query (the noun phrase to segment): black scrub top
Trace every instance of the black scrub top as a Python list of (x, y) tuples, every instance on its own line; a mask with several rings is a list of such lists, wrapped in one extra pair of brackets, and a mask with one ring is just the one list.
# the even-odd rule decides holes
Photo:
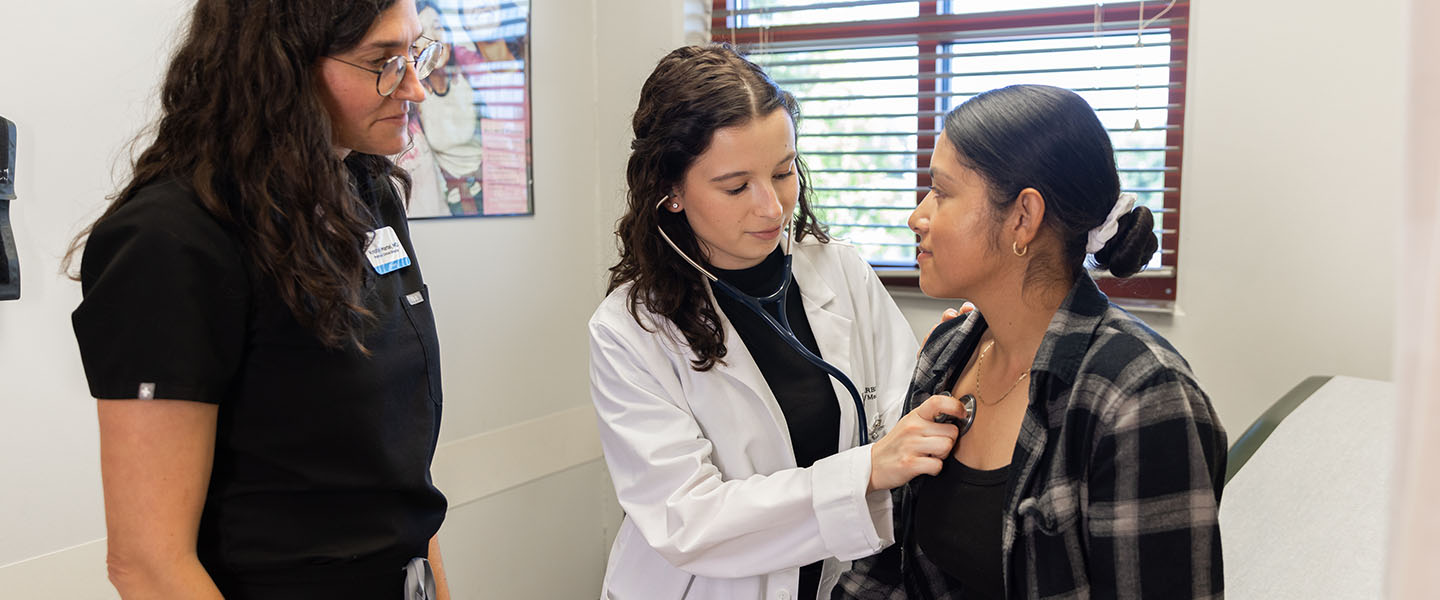
[(394, 229), (412, 264), (383, 275), (369, 270), (366, 305), (377, 317), (363, 338), (369, 357), (353, 348), (329, 349), (296, 321), (267, 278), (255, 270), (233, 235), (206, 210), (184, 184), (173, 180), (145, 187), (132, 200), (97, 224), (87, 242), (81, 269), (83, 301), (72, 317), (91, 393), (99, 399), (171, 399), (219, 405), (214, 464), (199, 530), (198, 556), (227, 598), (399, 598), (404, 566), (411, 557), (424, 556), (445, 514), (446, 500), (432, 483), (429, 469), (438, 438), (442, 403), (437, 337), (429, 297), (410, 240), (402, 202), (384, 176), (358, 176), (358, 188), (381, 227)]

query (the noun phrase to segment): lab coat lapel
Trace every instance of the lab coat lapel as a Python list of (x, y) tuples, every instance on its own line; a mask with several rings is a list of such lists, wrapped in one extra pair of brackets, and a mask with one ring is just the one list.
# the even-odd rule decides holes
[[(760, 427), (771, 427), (774, 435), (782, 439), (786, 448), (793, 447), (786, 421), (778, 402), (755, 361), (733, 325), (715, 300), (713, 288), (707, 283), (706, 288), (709, 299), (721, 321), (721, 325), (724, 332), (727, 354), (724, 359), (726, 365), (714, 367), (716, 371), (743, 387), (748, 389), (763, 403), (765, 410), (772, 416), (768, 425), (760, 423)], [(789, 466), (796, 466), (793, 453), (789, 457)]]
[[(853, 380), (857, 386), (864, 386), (866, 379), (853, 371), (852, 337), (854, 317), (840, 313), (837, 294), (810, 259), (803, 246), (793, 254), (792, 262), (795, 281), (799, 285), (807, 319), (815, 336), (821, 358), (834, 366)], [(843, 384), (831, 377), (830, 381), (840, 408), (840, 448), (847, 448), (859, 443), (856, 420), (857, 416), (851, 395)]]

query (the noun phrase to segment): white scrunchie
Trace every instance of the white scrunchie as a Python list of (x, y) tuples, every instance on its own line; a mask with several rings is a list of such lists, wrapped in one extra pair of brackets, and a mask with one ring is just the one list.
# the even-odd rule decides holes
[(1104, 222), (1099, 226), (1089, 231), (1086, 253), (1093, 254), (1103, 249), (1105, 245), (1116, 233), (1118, 229), (1118, 219), (1132, 210), (1138, 197), (1133, 193), (1126, 192), (1119, 195), (1115, 204)]

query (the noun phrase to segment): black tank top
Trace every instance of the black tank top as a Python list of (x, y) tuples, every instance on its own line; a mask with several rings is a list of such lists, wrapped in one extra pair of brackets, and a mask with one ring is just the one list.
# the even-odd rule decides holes
[(951, 455), (945, 459), (941, 473), (925, 482), (916, 499), (914, 528), (916, 541), (926, 558), (940, 568), (965, 594), (966, 599), (1003, 599), (1005, 595), (1002, 566), (1002, 517), (1010, 466), (988, 471), (977, 470), (961, 463)]

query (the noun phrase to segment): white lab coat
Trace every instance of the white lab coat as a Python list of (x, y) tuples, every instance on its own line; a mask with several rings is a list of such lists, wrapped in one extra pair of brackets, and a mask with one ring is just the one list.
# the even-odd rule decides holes
[[(794, 599), (800, 566), (824, 559), (819, 597), (825, 598), (848, 561), (877, 552), (894, 541), (889, 491), (865, 494), (870, 472), (870, 448), (859, 446), (853, 399), (841, 384), (831, 379), (840, 409), (839, 452), (803, 469), (797, 467), (783, 414), (760, 371), (728, 319), (720, 312), (728, 353), (723, 364), (701, 373), (690, 367), (693, 356), (671, 323), (640, 310), (649, 332), (628, 312), (627, 285), (613, 291), (591, 317), (591, 382), (603, 448), (617, 495), (626, 515), (611, 549), (602, 595), (606, 600)], [(823, 244), (808, 239), (793, 248), (793, 272), (822, 357), (848, 375), (861, 392), (875, 440), (897, 421), (916, 360), (917, 345), (913, 332), (872, 269), (849, 245), (839, 242)]]

